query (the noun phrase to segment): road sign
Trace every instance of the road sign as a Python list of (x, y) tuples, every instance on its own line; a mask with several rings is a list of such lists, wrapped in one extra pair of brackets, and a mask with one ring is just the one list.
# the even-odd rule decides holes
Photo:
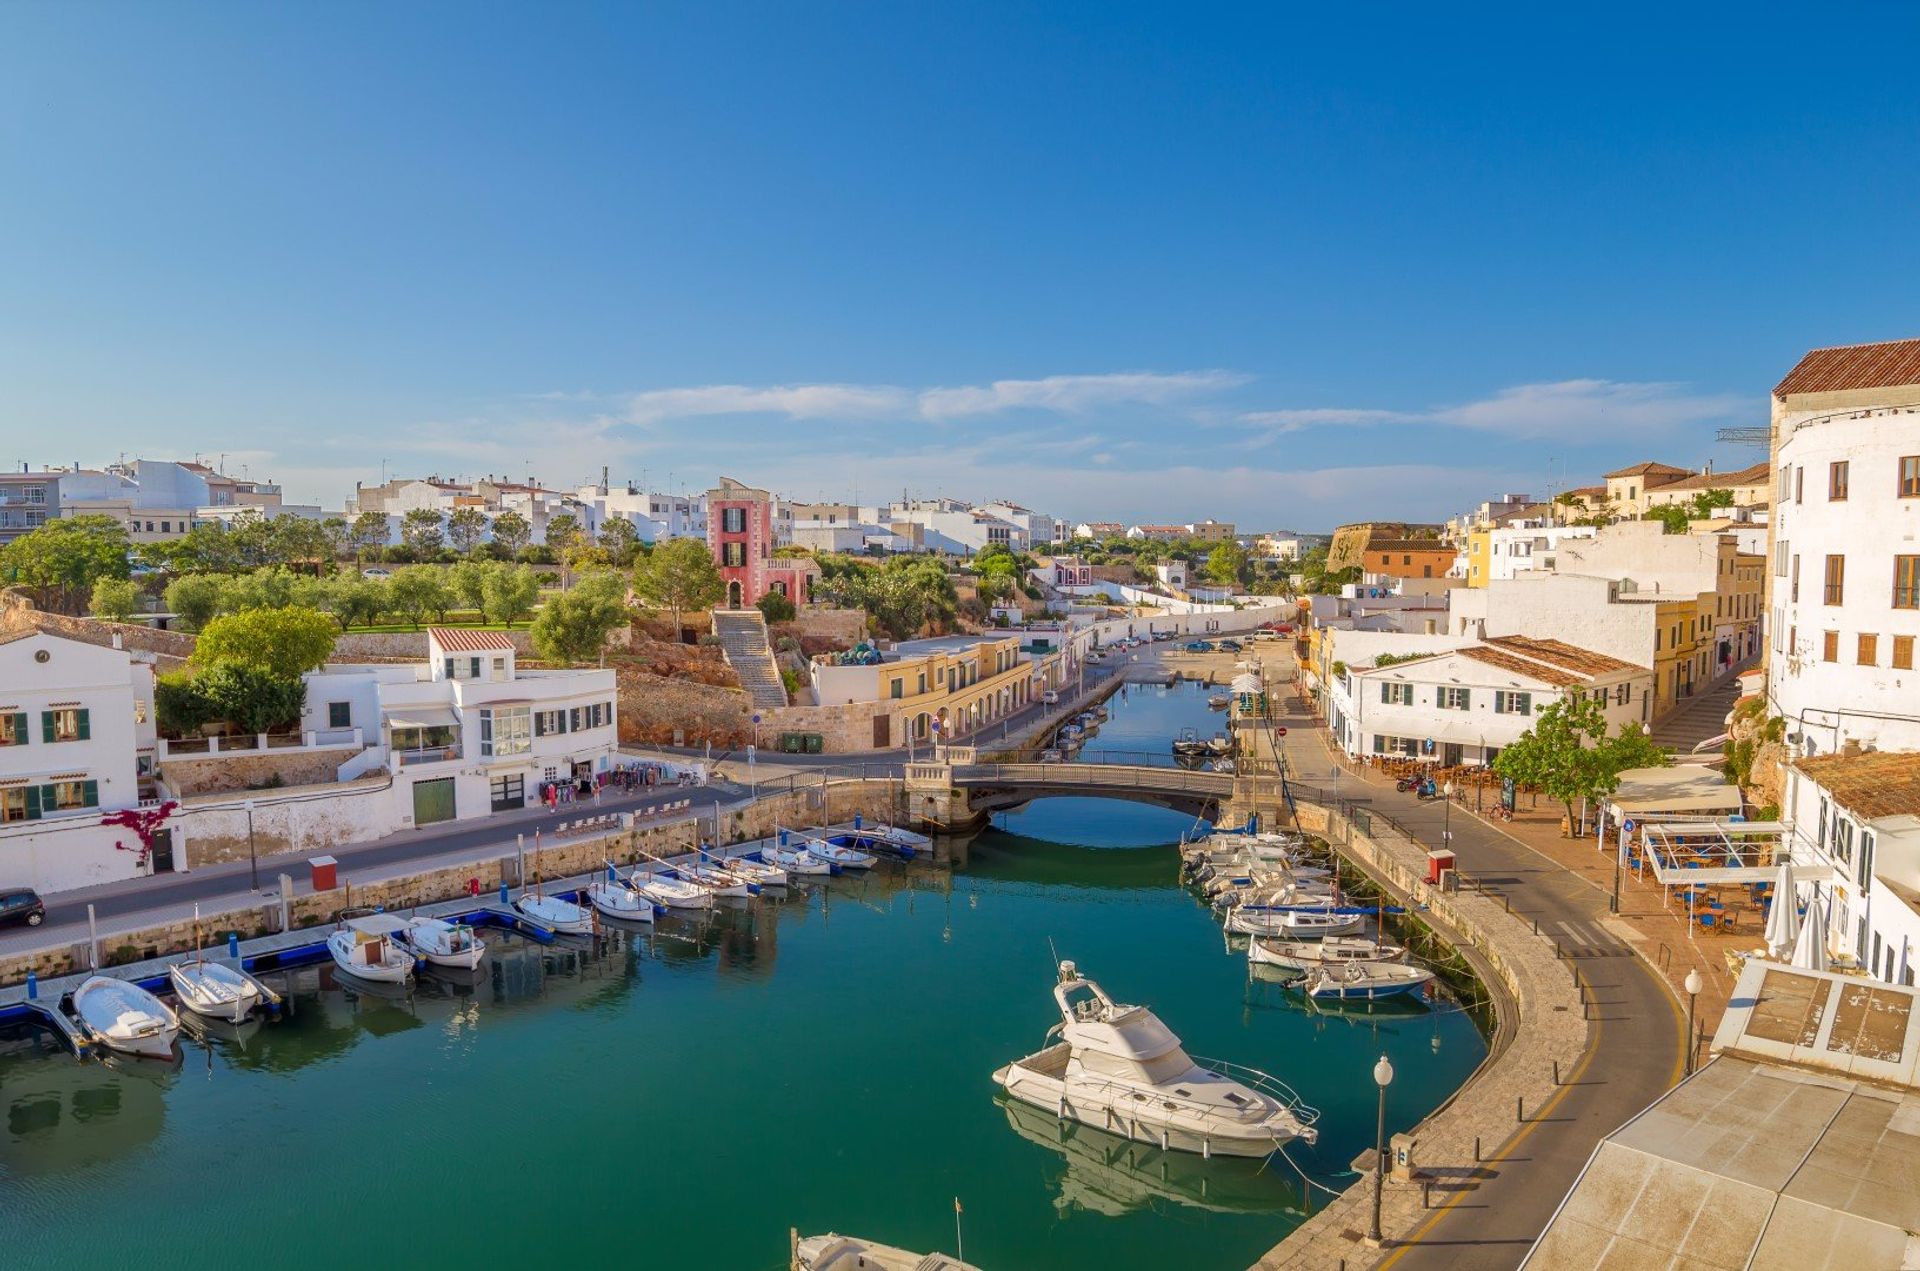
[(1285, 737), (1289, 731), (1285, 727), (1280, 727), (1275, 730), (1277, 737)]

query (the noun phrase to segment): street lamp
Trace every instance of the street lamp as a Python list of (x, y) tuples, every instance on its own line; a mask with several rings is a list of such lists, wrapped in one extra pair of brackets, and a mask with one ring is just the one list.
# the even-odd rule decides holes
[(1369, 1239), (1376, 1247), (1382, 1242), (1381, 1215), (1385, 1146), (1385, 1104), (1387, 1089), (1393, 1078), (1393, 1066), (1383, 1053), (1373, 1069), (1373, 1077), (1378, 1088), (1378, 1101), (1373, 1200)]
[(1443, 794), (1445, 801), (1445, 806), (1443, 814), (1443, 848), (1450, 848), (1451, 839), (1450, 822), (1451, 806), (1455, 789), (1453, 781), (1449, 780), (1443, 785)]
[(1695, 1070), (1695, 1055), (1696, 1045), (1695, 1030), (1696, 1000), (1703, 987), (1703, 980), (1697, 968), (1690, 970), (1684, 981), (1684, 988), (1688, 995), (1687, 1020), (1687, 1047), (1684, 1071), (1689, 1077)]
[(251, 884), (252, 889), (257, 892), (259, 885), (253, 814), (255, 805), (253, 800), (249, 799), (244, 801), (247, 823)]

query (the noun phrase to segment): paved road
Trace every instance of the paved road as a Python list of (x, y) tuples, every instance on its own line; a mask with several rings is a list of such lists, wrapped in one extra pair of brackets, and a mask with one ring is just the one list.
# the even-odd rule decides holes
[[(1390, 1253), (1379, 1265), (1407, 1269), (1504, 1269), (1516, 1266), (1575, 1180), (1598, 1141), (1658, 1098), (1679, 1078), (1685, 1021), (1662, 979), (1605, 927), (1607, 895), (1519, 841), (1470, 815), (1349, 776), (1338, 783), (1343, 793), (1390, 816), (1414, 837), (1436, 848), (1448, 828), (1461, 869), (1492, 892), (1510, 897), (1513, 912), (1538, 922), (1541, 931), (1557, 939), (1593, 989), (1595, 1036), (1582, 1067), (1569, 1074), (1555, 1104), (1529, 1112), (1527, 1125), (1507, 1124), (1488, 1134), (1487, 1156), (1478, 1186), (1437, 1212), (1411, 1243)], [(1289, 762), (1303, 779), (1325, 781), (1331, 768), (1325, 732), (1302, 714), (1289, 723)]]

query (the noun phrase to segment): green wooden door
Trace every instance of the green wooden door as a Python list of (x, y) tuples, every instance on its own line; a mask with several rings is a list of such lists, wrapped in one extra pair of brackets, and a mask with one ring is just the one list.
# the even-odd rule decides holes
[(416, 781), (413, 786), (414, 822), (416, 826), (451, 820), (455, 818), (455, 803), (454, 778), (442, 778), (432, 780)]

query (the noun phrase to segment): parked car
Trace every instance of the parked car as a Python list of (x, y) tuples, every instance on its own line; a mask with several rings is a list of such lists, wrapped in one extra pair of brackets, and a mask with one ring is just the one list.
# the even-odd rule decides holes
[(366, 568), (362, 571), (364, 577), (371, 579), (386, 579), (392, 577), (392, 571), (382, 567), (375, 566)]
[(0, 891), (0, 925), (22, 923), (28, 926), (39, 926), (45, 919), (45, 904), (35, 891), (25, 888)]
[(1197, 653), (1213, 651), (1214, 645), (1210, 642), (1202, 640), (1195, 640), (1185, 644), (1184, 651)]
[(1219, 651), (1226, 652), (1241, 652), (1243, 647), (1239, 641), (1232, 639), (1223, 639), (1217, 643), (1216, 647)]
[(1157, 631), (1152, 634), (1151, 639), (1155, 642), (1168, 642), (1176, 638), (1176, 633), (1172, 631)]

